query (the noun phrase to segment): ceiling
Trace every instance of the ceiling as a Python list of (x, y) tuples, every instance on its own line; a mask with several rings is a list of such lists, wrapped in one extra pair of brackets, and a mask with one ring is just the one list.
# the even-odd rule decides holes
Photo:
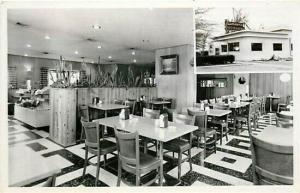
[[(150, 64), (155, 62), (154, 52), (156, 49), (186, 44), (193, 44), (193, 10), (190, 8), (157, 8), (153, 9), (145, 8), (114, 8), (100, 9), (12, 9), (8, 10), (8, 53), (18, 55), (27, 55), (32, 57), (53, 58), (58, 59), (61, 54), (66, 60), (81, 61), (83, 56), (86, 62), (97, 62), (100, 55), (101, 63), (111, 63), (130, 64), (135, 59), (137, 64)], [(100, 25), (101, 29), (97, 30), (92, 27), (95, 24)], [(15, 24), (18, 22), (28, 25), (24, 27)], [(130, 48), (134, 48), (135, 55), (132, 55)], [(47, 34), (51, 39), (44, 39)], [(28, 43), (32, 47), (27, 47)], [(101, 44), (101, 49), (97, 48)], [(45, 55), (43, 52), (49, 52)], [(74, 53), (78, 50), (78, 54)], [(107, 58), (111, 55), (111, 59)], [(86, 40), (91, 39), (91, 41)]]

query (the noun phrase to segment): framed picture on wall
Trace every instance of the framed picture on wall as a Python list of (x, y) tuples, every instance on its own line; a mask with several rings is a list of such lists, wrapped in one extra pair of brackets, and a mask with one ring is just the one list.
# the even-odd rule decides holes
[(169, 55), (161, 56), (161, 64), (160, 68), (161, 72), (160, 73), (161, 75), (174, 74), (178, 74), (179, 68), (179, 55), (175, 54), (171, 55)]

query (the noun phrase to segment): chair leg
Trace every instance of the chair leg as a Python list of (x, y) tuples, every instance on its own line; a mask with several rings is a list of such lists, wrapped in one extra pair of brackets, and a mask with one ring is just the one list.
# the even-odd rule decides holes
[(85, 150), (85, 158), (83, 171), (83, 175), (82, 175), (84, 178), (86, 171), (86, 170), (88, 159), (88, 148), (86, 145)]
[(100, 155), (98, 152), (97, 159), (97, 168), (96, 173), (95, 186), (97, 186), (97, 182), (99, 178), (100, 168)]
[(216, 154), (217, 144), (217, 142), (216, 144), (217, 140), (217, 134), (215, 134), (215, 152)]
[(136, 174), (136, 186), (140, 186), (140, 173), (138, 171)]
[(222, 145), (223, 131), (223, 127), (221, 125), (221, 132), (220, 130), (221, 135), (220, 140), (220, 145)]
[(200, 137), (198, 135), (197, 140), (197, 148), (201, 147), (200, 146)]
[(226, 129), (225, 133), (226, 137), (226, 141), (228, 141), (228, 127), (229, 126), (225, 127), (225, 131)]
[(203, 149), (204, 153), (203, 151), (204, 157), (205, 160), (206, 156), (206, 144), (207, 146), (206, 141), (206, 135), (202, 136), (204, 137), (204, 151)]
[(147, 151), (147, 142), (145, 140), (144, 145), (144, 152), (146, 155)]
[(121, 166), (121, 161), (119, 157), (118, 160), (118, 173), (117, 186), (119, 187), (120, 186), (121, 178), (121, 173), (122, 171)]
[(180, 179), (181, 175), (181, 168), (182, 156), (182, 152), (179, 152), (178, 155), (178, 179)]
[(190, 171), (192, 171), (192, 160), (191, 151), (191, 147), (188, 151), (189, 155), (189, 159)]
[(81, 127), (81, 133), (80, 140), (81, 142), (84, 138), (84, 129), (85, 128)]
[(107, 154), (105, 154), (104, 157), (104, 168), (106, 166), (107, 160)]

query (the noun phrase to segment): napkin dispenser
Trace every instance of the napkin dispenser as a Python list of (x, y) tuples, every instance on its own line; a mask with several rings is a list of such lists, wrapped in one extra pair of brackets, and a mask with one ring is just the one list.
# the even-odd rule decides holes
[(165, 114), (161, 114), (159, 118), (160, 127), (163, 128), (167, 128), (168, 126), (168, 115), (164, 113)]
[(95, 105), (98, 104), (100, 99), (98, 98), (100, 97), (93, 97), (93, 103), (91, 103)]
[(202, 101), (200, 104), (200, 110), (203, 111), (204, 111), (205, 105)]
[(127, 109), (122, 109), (119, 115), (119, 118), (125, 120), (129, 119), (129, 113), (130, 115), (129, 110), (130, 109), (125, 108)]

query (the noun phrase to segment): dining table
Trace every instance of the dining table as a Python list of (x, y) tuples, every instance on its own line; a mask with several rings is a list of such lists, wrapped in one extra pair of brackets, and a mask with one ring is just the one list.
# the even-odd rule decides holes
[(293, 111), (280, 111), (279, 114), (280, 114), (288, 116), (293, 116)]
[(61, 168), (60, 168), (54, 163), (28, 147), (20, 146), (14, 147), (9, 147), (8, 169), (9, 173), (8, 175), (9, 187), (17, 187), (24, 186), (37, 181), (51, 176), (61, 172)]
[[(207, 116), (220, 117), (230, 114), (233, 111), (229, 110), (215, 109), (210, 109), (205, 112), (207, 112)], [(198, 107), (188, 107), (187, 109), (191, 110), (190, 111), (195, 113), (196, 114), (197, 112), (204, 111), (202, 110)]]
[(94, 120), (96, 122), (100, 125), (117, 128), (119, 130), (120, 130), (132, 133), (137, 131), (139, 134), (141, 136), (155, 140), (159, 143), (159, 151), (158, 155), (160, 160), (160, 177), (159, 184), (160, 186), (164, 185), (163, 183), (164, 179), (163, 174), (164, 174), (163, 169), (163, 145), (164, 143), (185, 135), (193, 132), (199, 128), (192, 125), (187, 125), (185, 124), (172, 122), (168, 121), (168, 126), (165, 128), (160, 127), (160, 119), (152, 119), (144, 117), (134, 115), (130, 115), (130, 118), (126, 120), (118, 118), (120, 116), (116, 116), (105, 118)]

